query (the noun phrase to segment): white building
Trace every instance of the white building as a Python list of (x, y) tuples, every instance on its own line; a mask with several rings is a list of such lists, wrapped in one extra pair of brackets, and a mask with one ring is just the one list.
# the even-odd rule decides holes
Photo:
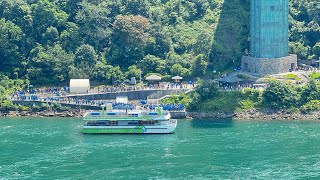
[(90, 87), (90, 83), (89, 79), (70, 79), (70, 93), (87, 93), (89, 91)]

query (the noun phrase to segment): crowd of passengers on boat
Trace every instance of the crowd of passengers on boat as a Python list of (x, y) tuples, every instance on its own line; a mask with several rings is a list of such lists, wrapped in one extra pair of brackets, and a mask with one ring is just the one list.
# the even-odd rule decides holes
[[(131, 126), (135, 126), (150, 125), (148, 126), (153, 125), (157, 125), (159, 122), (156, 120), (148, 120), (144, 121), (138, 120), (140, 121), (128, 121), (128, 122), (121, 125), (122, 126), (126, 125)], [(118, 121), (87, 121), (85, 125), (88, 126), (117, 126), (119, 124)]]

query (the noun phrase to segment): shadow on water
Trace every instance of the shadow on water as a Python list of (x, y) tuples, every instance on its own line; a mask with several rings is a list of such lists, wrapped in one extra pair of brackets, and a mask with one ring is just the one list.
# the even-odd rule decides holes
[(245, 52), (249, 50), (249, 37), (250, 23), (249, 19), (250, 13), (250, 0), (224, 0), (221, 10), (220, 14), (220, 18), (215, 32), (213, 41), (212, 48), (209, 59), (210, 59), (210, 66), (211, 70), (222, 69), (236, 65), (240, 65), (241, 56), (245, 54)]
[(220, 120), (222, 119), (212, 120), (203, 120), (195, 119), (191, 121), (191, 124), (193, 128), (231, 128), (233, 125), (233, 120), (231, 119), (226, 119)]

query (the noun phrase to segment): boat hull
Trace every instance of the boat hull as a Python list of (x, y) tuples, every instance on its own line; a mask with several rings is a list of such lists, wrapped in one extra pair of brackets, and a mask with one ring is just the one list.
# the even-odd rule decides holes
[(170, 134), (175, 132), (176, 126), (176, 122), (175, 124), (163, 126), (95, 126), (97, 127), (89, 126), (84, 126), (82, 132), (85, 134)]

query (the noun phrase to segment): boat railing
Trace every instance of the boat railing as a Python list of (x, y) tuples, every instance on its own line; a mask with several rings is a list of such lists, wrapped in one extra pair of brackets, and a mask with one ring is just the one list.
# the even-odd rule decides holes
[(84, 116), (82, 117), (87, 118), (113, 118), (111, 117), (118, 118), (142, 118), (158, 116), (165, 116), (169, 114), (169, 112), (165, 111), (159, 114), (151, 114), (148, 112), (135, 113), (133, 112), (121, 112), (117, 111), (119, 112), (86, 112)]

